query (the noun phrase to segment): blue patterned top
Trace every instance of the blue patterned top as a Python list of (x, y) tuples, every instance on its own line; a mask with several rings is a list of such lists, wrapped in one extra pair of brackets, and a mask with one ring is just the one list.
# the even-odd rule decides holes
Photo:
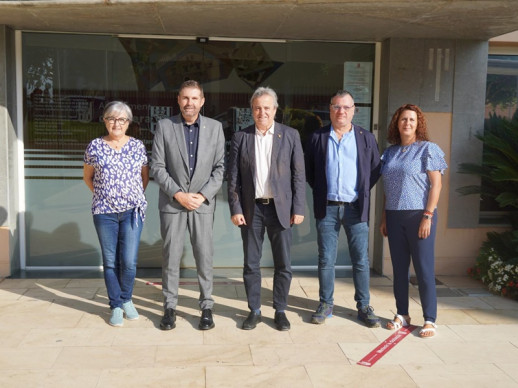
[(83, 162), (94, 167), (94, 174), (93, 183), (94, 189), (92, 207), (92, 214), (120, 213), (132, 209), (136, 209), (144, 220), (147, 203), (144, 193), (142, 177), (142, 167), (148, 165), (148, 159), (146, 149), (143, 142), (132, 137), (120, 150), (114, 150), (101, 137), (92, 140), (86, 149)]
[(385, 207), (386, 210), (423, 210), (426, 208), (430, 186), (430, 182), (426, 171), (439, 171), (444, 175), (444, 170), (448, 167), (444, 158), (444, 152), (434, 143), (426, 141), (419, 141), (405, 147), (400, 145), (393, 145), (386, 149), (381, 158), (382, 163), (382, 167), (381, 171), (383, 179), (385, 196), (386, 200)]

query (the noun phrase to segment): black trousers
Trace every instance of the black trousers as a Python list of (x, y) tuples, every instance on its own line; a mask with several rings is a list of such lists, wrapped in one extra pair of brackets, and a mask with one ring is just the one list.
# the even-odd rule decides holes
[(275, 310), (285, 310), (292, 278), (290, 252), (292, 237), (292, 233), (291, 228), (287, 229), (283, 228), (279, 222), (276, 212), (274, 203), (267, 204), (269, 205), (257, 204), (256, 203), (252, 225), (241, 226), (241, 233), (243, 242), (244, 260), (243, 278), (248, 301), (248, 307), (252, 310), (257, 310), (261, 308), (261, 279), (260, 262), (262, 254), (265, 230), (270, 241), (274, 263), (273, 296), (273, 306)]

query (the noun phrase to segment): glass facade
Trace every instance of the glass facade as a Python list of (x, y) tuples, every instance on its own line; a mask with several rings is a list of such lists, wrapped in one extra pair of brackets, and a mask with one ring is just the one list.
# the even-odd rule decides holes
[[(24, 119), (27, 267), (62, 266), (97, 266), (101, 264), (101, 255), (90, 212), (91, 194), (82, 180), (83, 154), (87, 144), (94, 138), (104, 134), (104, 126), (100, 119), (105, 103), (117, 99), (127, 102), (133, 110), (134, 121), (130, 128), (130, 134), (144, 141), (150, 153), (156, 121), (161, 118), (177, 114), (176, 93), (179, 86), (185, 79), (196, 79), (204, 85), (206, 101), (201, 114), (222, 121), (228, 143), (234, 132), (252, 123), (249, 107), (249, 98), (257, 86), (271, 86), (279, 95), (279, 106), (276, 120), (299, 129), (303, 142), (312, 130), (329, 123), (329, 96), (345, 86), (355, 96), (357, 108), (355, 122), (370, 130), (372, 110), (372, 87), (375, 49), (373, 44), (295, 41), (291, 42), (200, 41), (69, 34), (24, 33), (22, 40), (24, 100)], [(240, 267), (242, 263), (242, 246), (239, 230), (230, 223), (225, 184), (218, 195), (215, 219), (215, 267)], [(161, 267), (161, 244), (157, 204), (159, 187), (152, 181), (145, 192), (149, 203), (148, 213), (141, 240), (139, 267)], [(293, 229), (293, 266), (317, 266), (317, 246), (311, 194), (308, 186), (307, 195), (306, 221)], [(341, 236), (338, 265), (348, 265), (349, 261), (345, 236)], [(186, 242), (182, 264), (185, 268), (194, 266), (190, 245)], [(265, 241), (263, 266), (272, 266), (269, 243)]]

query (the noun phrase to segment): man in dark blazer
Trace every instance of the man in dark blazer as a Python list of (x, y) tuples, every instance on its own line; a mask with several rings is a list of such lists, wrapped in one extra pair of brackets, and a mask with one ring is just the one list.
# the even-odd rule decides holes
[(191, 80), (183, 83), (180, 88), (178, 99), (181, 114), (158, 122), (154, 140), (151, 161), (151, 174), (160, 187), (159, 204), (163, 251), (162, 286), (164, 298), (164, 315), (160, 323), (161, 330), (169, 330), (175, 327), (181, 259), (185, 240), (185, 230), (189, 231), (197, 271), (200, 290), (199, 305), (203, 313), (198, 326), (200, 330), (207, 330), (214, 327), (212, 312), (214, 301), (212, 297), (213, 283), (213, 224), (216, 196), (222, 184), (224, 173), (224, 133), (220, 122), (203, 116), (199, 112), (205, 101), (202, 87), (198, 82)]
[(308, 141), (305, 155), (307, 180), (313, 191), (314, 213), (316, 221), (319, 258), (318, 263), (320, 305), (312, 316), (312, 323), (319, 324), (324, 323), (325, 319), (332, 316), (335, 274), (335, 268), (339, 232), (341, 227), (345, 228), (353, 269), (353, 279), (355, 287), (355, 299), (359, 319), (369, 327), (376, 327), (380, 325), (379, 320), (370, 304), (370, 294), (369, 290), (370, 268), (368, 253), (368, 223), (370, 196), (370, 190), (380, 177), (380, 160), (377, 142), (373, 134), (362, 128), (352, 124), (355, 109), (353, 97), (348, 91), (340, 90), (331, 98), (330, 111), (331, 124), (314, 132)]
[(292, 276), (290, 254), (292, 235), (291, 226), (303, 222), (305, 207), (305, 181), (304, 160), (299, 133), (294, 129), (278, 123), (274, 119), (278, 105), (276, 92), (270, 88), (259, 87), (250, 99), (253, 118), (255, 124), (234, 134), (232, 141), (228, 165), (228, 200), (233, 224), (240, 227), (243, 242), (244, 258), (243, 276), (250, 312), (242, 326), (244, 330), (253, 330), (261, 319), (261, 277), (260, 262), (265, 229), (271, 242), (274, 264), (273, 305), (276, 312), (274, 320), (277, 330), (290, 330), (290, 324), (285, 313)]

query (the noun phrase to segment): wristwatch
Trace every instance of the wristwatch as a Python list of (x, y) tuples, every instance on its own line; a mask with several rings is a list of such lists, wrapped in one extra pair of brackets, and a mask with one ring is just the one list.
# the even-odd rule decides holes
[(423, 214), (423, 218), (428, 219), (432, 219), (432, 216), (427, 214)]

